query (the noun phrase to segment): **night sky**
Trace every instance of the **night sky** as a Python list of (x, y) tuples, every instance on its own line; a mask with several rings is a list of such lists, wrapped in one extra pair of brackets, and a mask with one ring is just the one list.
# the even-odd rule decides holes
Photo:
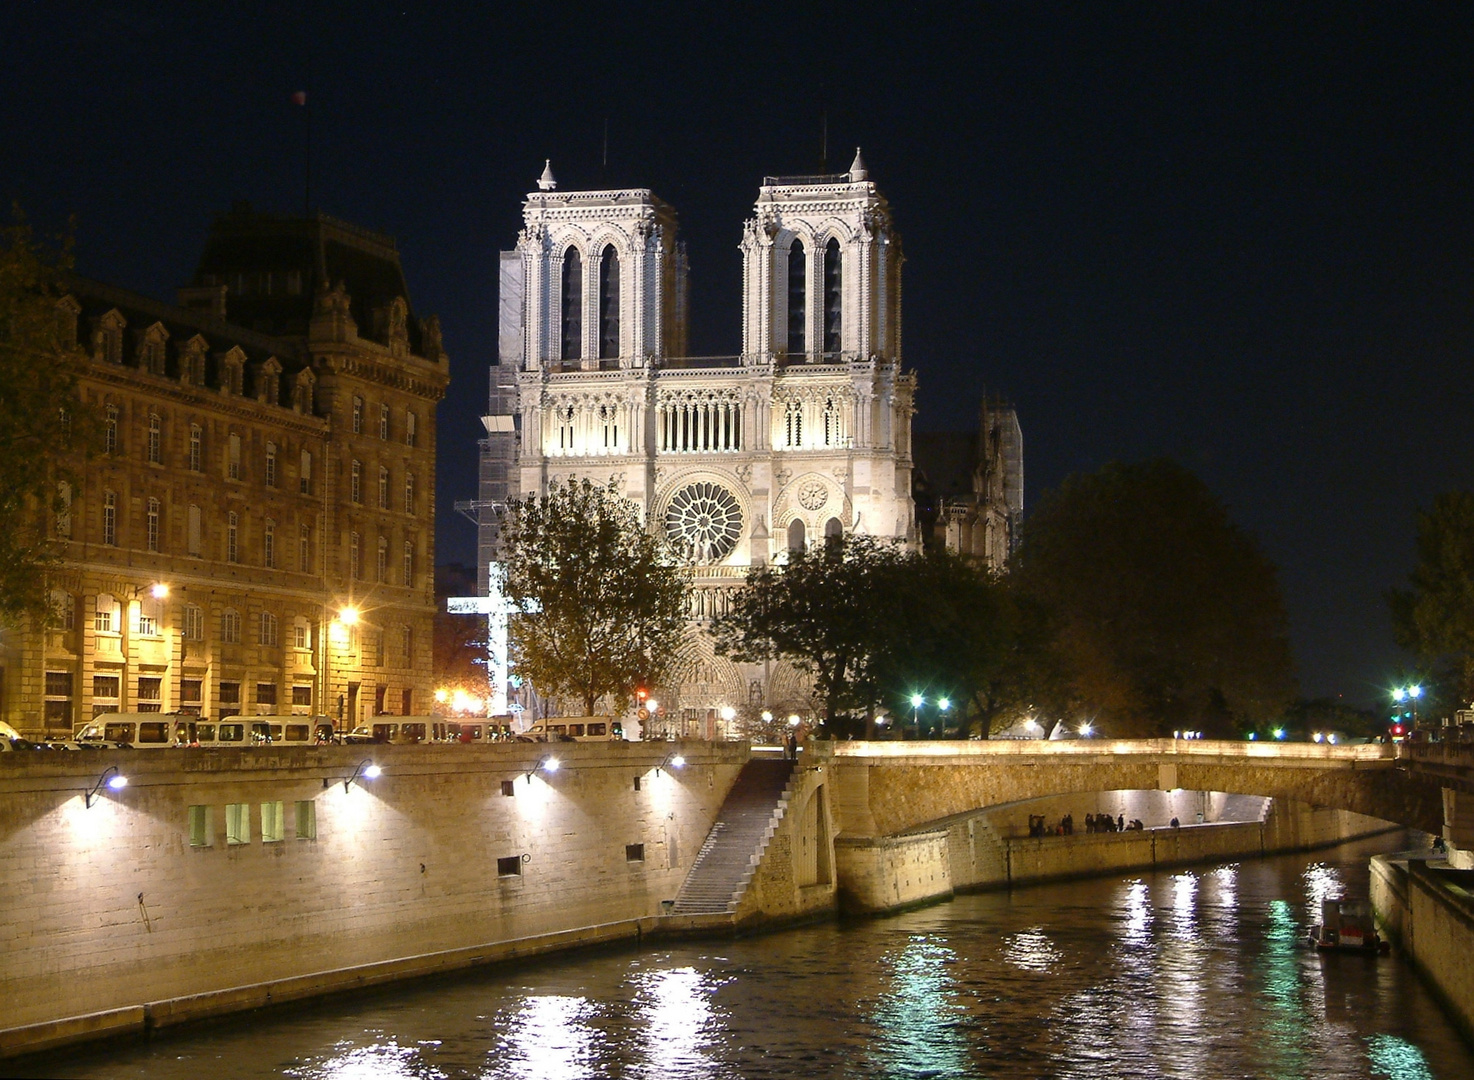
[(1025, 435), (1026, 505), (1074, 471), (1165, 454), (1198, 471), (1281, 570), (1304, 694), (1370, 704), (1402, 669), (1381, 595), (1412, 567), (1414, 514), (1442, 490), (1471, 486), (1470, 358), (1474, 239), (1474, 8), (1469, 5), (865, 5), (597, 5), (603, 16), (553, 4), (426, 5), (10, 3), (0, 6), (0, 194), (51, 233), (75, 214), (79, 271), (163, 299), (192, 276), (212, 216), (240, 198), (269, 213), (303, 209), (305, 111), (290, 96), (308, 89), (312, 129), (312, 207), (397, 237), (417, 314), (440, 314), (455, 381), (440, 411), (438, 560), (474, 561), (474, 530), (450, 505), (473, 495), (487, 365), (495, 359), (496, 252), (514, 245), (522, 200), (550, 156), (562, 189), (642, 185), (676, 206), (691, 259), (693, 353), (732, 354), (739, 348), (740, 233), (763, 175), (818, 172), (826, 115), (830, 171), (845, 170), (859, 143), (905, 241), (904, 359), (920, 376), (918, 430), (967, 429), (984, 388), (1015, 400)]

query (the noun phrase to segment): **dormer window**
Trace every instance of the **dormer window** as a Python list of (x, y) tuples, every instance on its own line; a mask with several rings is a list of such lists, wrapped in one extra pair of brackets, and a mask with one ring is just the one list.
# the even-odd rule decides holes
[(256, 390), (258, 399), (270, 405), (277, 405), (280, 401), (280, 381), (281, 365), (275, 357), (269, 357), (258, 369)]
[(220, 357), (220, 392), (240, 397), (243, 393), (243, 372), (245, 355), (239, 347), (234, 347)]
[(182, 384), (201, 387), (205, 386), (205, 356), (207, 344), (203, 337), (197, 335), (180, 345), (179, 354), (179, 377)]
[(293, 387), (293, 409), (303, 414), (311, 414), (314, 410), (314, 379), (310, 369), (304, 369), (295, 376)]
[(126, 322), (116, 310), (111, 310), (98, 320), (94, 334), (94, 355), (98, 361), (121, 365), (123, 357), (123, 332)]
[(139, 368), (148, 373), (160, 376), (165, 375), (165, 351), (168, 332), (160, 323), (155, 323), (143, 332), (139, 341), (136, 357)]

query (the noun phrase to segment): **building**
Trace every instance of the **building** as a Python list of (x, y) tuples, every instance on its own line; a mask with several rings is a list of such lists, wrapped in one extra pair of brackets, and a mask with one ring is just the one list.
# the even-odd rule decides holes
[[(673, 209), (645, 189), (560, 192), (549, 168), (523, 204), (524, 225), (515, 250), (501, 254), (500, 369), (493, 369), (493, 403), (510, 412), (510, 371), (516, 371), (515, 440), (490, 441), (507, 430), (506, 415), (488, 417), (482, 479), (508, 464), (507, 493), (543, 493), (551, 483), (578, 477), (615, 485), (676, 543), (695, 570), (689, 637), (678, 684), (660, 689), (669, 728), (682, 735), (720, 735), (724, 717), (742, 708), (806, 711), (809, 697), (806, 679), (786, 664), (740, 665), (715, 654), (702, 626), (723, 612), (749, 567), (778, 559), (820, 537), (861, 533), (914, 542), (910, 435), (914, 377), (901, 366), (900, 249), (888, 205), (857, 154), (850, 171), (838, 175), (765, 178), (742, 236), (741, 354), (727, 357), (688, 357), (686, 353), (686, 260)], [(483, 564), (494, 550), (494, 514), (481, 514)]]
[(269, 713), (327, 714), (349, 726), (373, 714), (429, 712), (433, 607), (435, 408), (449, 377), (435, 319), (413, 319), (394, 241), (325, 216), (275, 219), (240, 206), (215, 221), (193, 282), (172, 305), (78, 278), (60, 305), (66, 337), (83, 356), (82, 395), (102, 410), (104, 453), (75, 465), (81, 483), (62, 494), (71, 507), (52, 522), (64, 559), (52, 593), (60, 619), (54, 629), (9, 628), (0, 636), (0, 714), (25, 735), (69, 735), (75, 722), (108, 712), (184, 712), (211, 718)]
[(1023, 510), (1023, 465), (1021, 428), (1013, 405), (998, 398), (985, 396), (980, 406), (978, 430), (969, 432), (918, 432), (913, 435), (915, 467), (913, 485), (919, 534), (926, 547), (940, 547), (969, 556), (996, 572), (1003, 571), (1018, 542)]

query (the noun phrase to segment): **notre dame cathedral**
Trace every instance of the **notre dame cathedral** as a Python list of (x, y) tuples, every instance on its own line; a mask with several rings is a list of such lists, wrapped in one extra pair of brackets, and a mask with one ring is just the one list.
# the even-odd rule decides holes
[[(720, 357), (686, 356), (687, 264), (674, 209), (646, 189), (560, 191), (549, 166), (526, 199), (516, 250), (501, 254), (499, 348), (482, 452), (480, 506), (489, 507), (575, 477), (616, 484), (678, 546), (693, 567), (692, 625), (677, 685), (655, 688), (665, 709), (659, 729), (678, 736), (721, 737), (734, 714), (810, 712), (808, 682), (787, 664), (746, 665), (715, 655), (703, 626), (722, 612), (750, 566), (766, 564), (820, 537), (858, 533), (918, 542), (912, 494), (911, 424), (915, 379), (901, 363), (901, 250), (888, 207), (857, 152), (849, 172), (835, 175), (764, 178), (742, 236), (741, 355)], [(496, 515), (480, 515), (482, 577), (495, 554)]]

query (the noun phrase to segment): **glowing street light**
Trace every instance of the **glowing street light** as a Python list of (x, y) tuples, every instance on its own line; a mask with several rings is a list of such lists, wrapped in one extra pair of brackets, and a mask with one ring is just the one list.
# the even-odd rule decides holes
[(342, 624), (350, 627), (356, 625), (360, 619), (360, 612), (355, 606), (349, 605), (340, 609), (338, 617)]
[(1272, 731), (1273, 737), (1277, 740), (1284, 740), (1286, 736), (1286, 732), (1284, 728), (1278, 727)]
[(168, 597), (170, 593), (170, 587), (164, 583), (156, 583), (151, 586), (150, 595), (155, 599), (164, 599)]

